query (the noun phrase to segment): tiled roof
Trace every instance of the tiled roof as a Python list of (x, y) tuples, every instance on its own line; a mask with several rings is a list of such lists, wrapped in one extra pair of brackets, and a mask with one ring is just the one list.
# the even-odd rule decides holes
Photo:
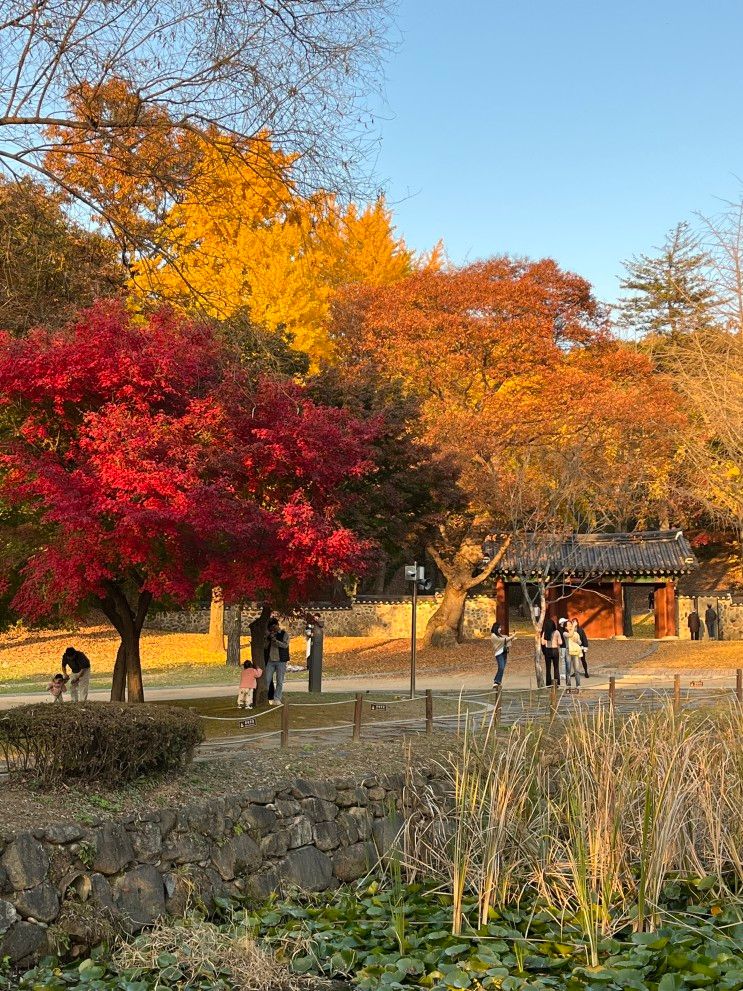
[[(606, 534), (575, 534), (567, 536), (529, 535), (513, 540), (494, 574), (505, 577), (520, 574), (543, 574), (582, 577), (615, 576), (619, 577), (676, 576), (689, 573), (699, 566), (690, 545), (680, 530)], [(483, 545), (483, 552), (492, 558), (503, 540), (496, 537)]]

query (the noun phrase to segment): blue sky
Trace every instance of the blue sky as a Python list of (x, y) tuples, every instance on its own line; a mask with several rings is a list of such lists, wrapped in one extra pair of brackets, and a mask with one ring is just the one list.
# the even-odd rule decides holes
[(743, 3), (739, 0), (643, 0), (458, 0), (400, 0), (397, 19), (401, 45), (389, 61), (377, 172), (395, 212), (397, 227), (411, 246), (423, 250), (442, 237), (452, 261), (460, 263), (501, 252), (538, 256), (550, 255), (591, 281), (602, 300), (616, 299), (623, 258), (650, 251), (678, 221), (691, 218), (695, 210), (716, 212), (720, 197), (735, 198), (743, 191), (743, 73), (742, 69)]

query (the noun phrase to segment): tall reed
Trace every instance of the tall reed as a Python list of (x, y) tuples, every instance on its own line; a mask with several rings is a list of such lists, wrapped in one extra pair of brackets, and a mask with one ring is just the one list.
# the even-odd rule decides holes
[[(607, 705), (590, 712), (583, 710), (561, 725), (516, 727), (498, 734), (495, 723), (466, 725), (460, 755), (444, 768), (447, 787), (409, 796), (404, 866), (410, 875), (432, 877), (448, 888), (453, 898), (452, 930), (458, 934), (466, 923), (483, 926), (496, 908), (517, 904), (525, 891), (538, 896), (557, 913), (580, 919), (592, 962), (597, 962), (600, 939), (630, 923), (638, 930), (654, 929), (661, 918), (664, 886), (671, 880), (704, 878), (728, 898), (739, 898), (743, 889), (743, 720), (739, 706), (679, 716), (669, 707), (650, 714), (619, 715)], [(477, 918), (466, 919), (464, 907), (467, 896), (477, 900)]]

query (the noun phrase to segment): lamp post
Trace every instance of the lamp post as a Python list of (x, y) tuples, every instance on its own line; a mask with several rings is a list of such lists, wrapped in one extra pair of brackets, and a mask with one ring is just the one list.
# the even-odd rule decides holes
[(416, 676), (417, 627), (417, 605), (419, 588), (425, 581), (425, 569), (416, 562), (411, 566), (405, 566), (405, 578), (412, 583), (411, 610), (411, 640), (410, 663), (410, 699), (415, 698)]

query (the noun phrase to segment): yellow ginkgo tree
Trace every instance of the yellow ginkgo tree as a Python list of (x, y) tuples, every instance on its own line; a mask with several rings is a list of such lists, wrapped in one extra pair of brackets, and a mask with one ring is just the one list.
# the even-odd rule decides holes
[(223, 319), (238, 311), (247, 311), (252, 321), (271, 330), (282, 328), (290, 335), (294, 347), (309, 354), (314, 364), (333, 355), (333, 344), (328, 330), (331, 301), (338, 287), (356, 282), (385, 286), (406, 277), (421, 264), (436, 267), (440, 264), (440, 248), (421, 260), (395, 234), (390, 211), (382, 198), (361, 210), (354, 204), (342, 208), (331, 194), (320, 192), (306, 196), (299, 195), (292, 180), (293, 158), (272, 146), (264, 136), (240, 148), (229, 140), (204, 147), (203, 159), (179, 201), (170, 208), (157, 238), (166, 248), (160, 256), (139, 261), (134, 274), (135, 293), (190, 306), (195, 301), (210, 314)]

